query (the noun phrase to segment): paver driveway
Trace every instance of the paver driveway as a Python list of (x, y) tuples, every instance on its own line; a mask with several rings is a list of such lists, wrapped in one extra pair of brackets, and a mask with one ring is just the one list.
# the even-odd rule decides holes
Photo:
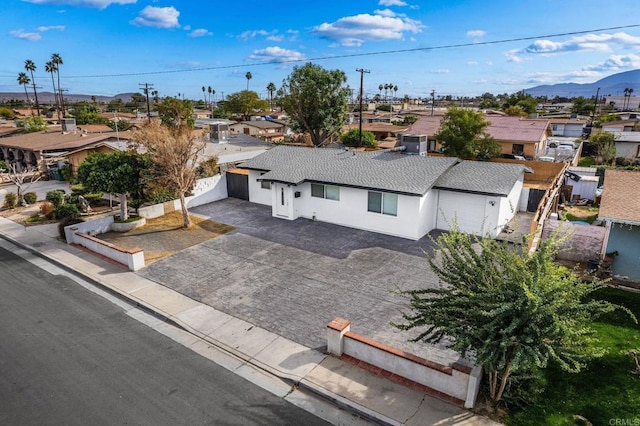
[(192, 247), (154, 263), (139, 272), (146, 277), (182, 293), (194, 299), (309, 347), (323, 350), (326, 343), (326, 324), (338, 315), (352, 321), (352, 331), (422, 356), (429, 355), (445, 363), (459, 359), (455, 353), (408, 341), (415, 333), (401, 332), (390, 325), (390, 321), (401, 321), (400, 311), (406, 308), (406, 300), (391, 292), (394, 288), (415, 289), (433, 285), (437, 282), (426, 261), (422, 250), (431, 250), (433, 245), (429, 238), (414, 241), (303, 219), (292, 221), (273, 218), (269, 207), (231, 198), (192, 209), (190, 212), (237, 227), (235, 231)]

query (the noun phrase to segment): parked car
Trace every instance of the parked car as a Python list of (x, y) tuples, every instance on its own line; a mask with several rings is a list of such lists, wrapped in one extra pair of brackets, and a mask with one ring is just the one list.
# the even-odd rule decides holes
[(502, 158), (513, 159), (521, 160), (525, 160), (525, 157), (521, 155), (503, 153), (502, 156)]
[(555, 158), (554, 157), (546, 156), (542, 156), (537, 158), (538, 161), (549, 162), (554, 162), (555, 160)]
[(574, 143), (569, 141), (565, 141), (567, 142), (560, 142), (558, 146), (558, 148), (563, 147), (570, 147), (573, 151), (576, 147)]
[(574, 147), (562, 144), (557, 147), (556, 149), (556, 154), (557, 156), (564, 155), (572, 155), (574, 151)]

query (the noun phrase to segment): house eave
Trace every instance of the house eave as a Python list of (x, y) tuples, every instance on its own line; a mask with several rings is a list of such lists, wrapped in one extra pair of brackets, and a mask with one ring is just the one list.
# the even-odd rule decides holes
[(617, 218), (606, 217), (600, 216), (599, 219), (604, 221), (607, 222), (625, 225), (640, 226), (640, 221), (636, 221)]

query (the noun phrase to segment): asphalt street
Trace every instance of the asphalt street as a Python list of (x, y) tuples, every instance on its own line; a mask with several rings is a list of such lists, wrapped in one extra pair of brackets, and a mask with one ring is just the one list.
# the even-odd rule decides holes
[(322, 420), (232, 373), (130, 317), (122, 308), (89, 291), (63, 275), (54, 275), (32, 264), (7, 250), (0, 248), (0, 425), (113, 425), (118, 424), (141, 425), (187, 425), (204, 424), (227, 425), (284, 425), (295, 424), (316, 425), (327, 424)]

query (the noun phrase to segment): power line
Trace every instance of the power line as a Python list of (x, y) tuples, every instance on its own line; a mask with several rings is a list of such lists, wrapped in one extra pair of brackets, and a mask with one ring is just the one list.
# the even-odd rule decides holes
[[(554, 38), (566, 36), (585, 34), (595, 32), (616, 30), (640, 27), (640, 23), (628, 25), (611, 27), (578, 31), (550, 34), (506, 39), (481, 42), (474, 42), (404, 49), (400, 49), (381, 51), (317, 57), (313, 58), (301, 59), (284, 60), (276, 62), (270, 61), (258, 62), (250, 66), (261, 66), (272, 65), (275, 63), (294, 63), (348, 58), (359, 57), (384, 55), (391, 54), (439, 50), (477, 46), (482, 46), (500, 44), (522, 41), (527, 41), (542, 38)], [(204, 67), (176, 70), (154, 71), (129, 73), (86, 75), (68, 76), (65, 78), (98, 78), (117, 77), (138, 76), (168, 74), (229, 69), (247, 67), (247, 64), (235, 64), (233, 65), (228, 65), (208, 67)]]

